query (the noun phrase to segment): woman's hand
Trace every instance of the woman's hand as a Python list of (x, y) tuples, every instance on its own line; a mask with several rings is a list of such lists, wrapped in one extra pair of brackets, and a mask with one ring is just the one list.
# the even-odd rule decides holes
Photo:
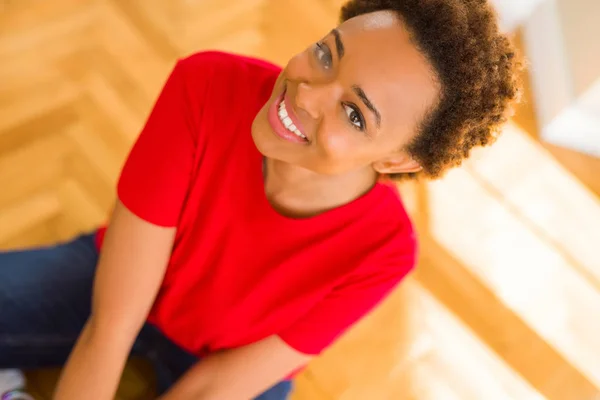
[(205, 358), (187, 372), (161, 400), (246, 400), (255, 398), (309, 362), (311, 356), (299, 352), (288, 345), (278, 336), (274, 335), (249, 345), (213, 354)]
[(114, 398), (123, 369), (133, 343), (147, 316), (163, 278), (171, 254), (176, 228), (156, 226), (141, 219), (128, 210), (121, 202), (117, 202), (106, 233), (95, 277), (91, 314), (79, 338), (60, 379), (54, 398), (58, 400), (106, 400)]

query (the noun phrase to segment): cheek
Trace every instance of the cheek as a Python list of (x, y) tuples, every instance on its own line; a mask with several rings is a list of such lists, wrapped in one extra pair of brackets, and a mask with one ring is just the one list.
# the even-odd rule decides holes
[[(318, 132), (318, 142), (323, 154), (329, 162), (345, 164), (350, 163), (361, 158), (361, 154), (364, 147), (360, 143), (357, 137), (353, 136), (354, 132), (349, 131), (349, 128), (338, 124), (329, 124), (321, 126)], [(357, 136), (361, 133), (356, 132)]]

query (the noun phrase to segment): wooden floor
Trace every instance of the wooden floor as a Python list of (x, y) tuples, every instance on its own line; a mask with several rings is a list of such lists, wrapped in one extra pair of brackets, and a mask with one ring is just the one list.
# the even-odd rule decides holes
[[(598, 175), (584, 177), (584, 184), (527, 131), (532, 121), (522, 120), (510, 125), (496, 147), (476, 152), (472, 160), (439, 182), (406, 184), (401, 188), (420, 232), (422, 253), (418, 270), (387, 301), (298, 377), (293, 400), (385, 400), (389, 399), (448, 400), (516, 399), (591, 400), (600, 398), (600, 199), (591, 189), (600, 182)], [(114, 187), (121, 165), (175, 59), (201, 49), (215, 48), (263, 57), (280, 63), (333, 27), (339, 0), (170, 0), (6, 0), (0, 1), (0, 248), (5, 249), (55, 242), (102, 223), (114, 198)], [(150, 371), (137, 362), (126, 370), (119, 394), (120, 399), (149, 398)], [(49, 398), (57, 371), (32, 372), (31, 388), (41, 398)]]

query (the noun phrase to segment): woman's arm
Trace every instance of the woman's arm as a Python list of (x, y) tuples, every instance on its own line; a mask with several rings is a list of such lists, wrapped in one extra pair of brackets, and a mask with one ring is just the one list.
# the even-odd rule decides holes
[(277, 336), (272, 336), (255, 343), (235, 349), (213, 354), (204, 359), (188, 371), (161, 400), (242, 400), (253, 399), (288, 376), (293, 372), (308, 363), (311, 357), (295, 350)]
[(148, 314), (162, 280), (171, 252), (176, 229), (156, 226), (141, 219), (128, 210), (121, 202), (117, 202), (106, 233), (94, 283), (91, 314), (79, 338), (60, 379), (55, 395), (55, 400), (67, 400), (94, 399), (105, 400), (114, 398), (120, 377), (132, 345)]

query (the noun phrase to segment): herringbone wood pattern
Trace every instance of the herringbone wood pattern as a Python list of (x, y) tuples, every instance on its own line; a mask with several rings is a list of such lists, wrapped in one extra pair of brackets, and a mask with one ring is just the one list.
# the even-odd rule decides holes
[[(479, 399), (521, 399), (590, 400), (600, 398), (600, 263), (596, 244), (600, 235), (600, 204), (598, 199), (517, 126), (513, 124), (494, 148), (478, 151), (470, 162), (439, 182), (406, 184), (401, 188), (421, 234), (421, 258), (418, 270), (380, 307), (298, 377), (294, 400)], [(180, 0), (174, 1), (144, 0), (0, 0), (0, 248), (6, 249), (55, 242), (102, 224), (114, 199), (114, 187), (121, 165), (174, 61), (194, 51), (214, 48), (258, 56), (280, 63), (330, 29), (335, 23), (340, 0)], [(118, 396), (123, 399), (150, 398), (151, 373), (143, 363), (135, 362), (126, 371)], [(49, 398), (57, 371), (32, 372), (31, 388), (41, 398)]]

